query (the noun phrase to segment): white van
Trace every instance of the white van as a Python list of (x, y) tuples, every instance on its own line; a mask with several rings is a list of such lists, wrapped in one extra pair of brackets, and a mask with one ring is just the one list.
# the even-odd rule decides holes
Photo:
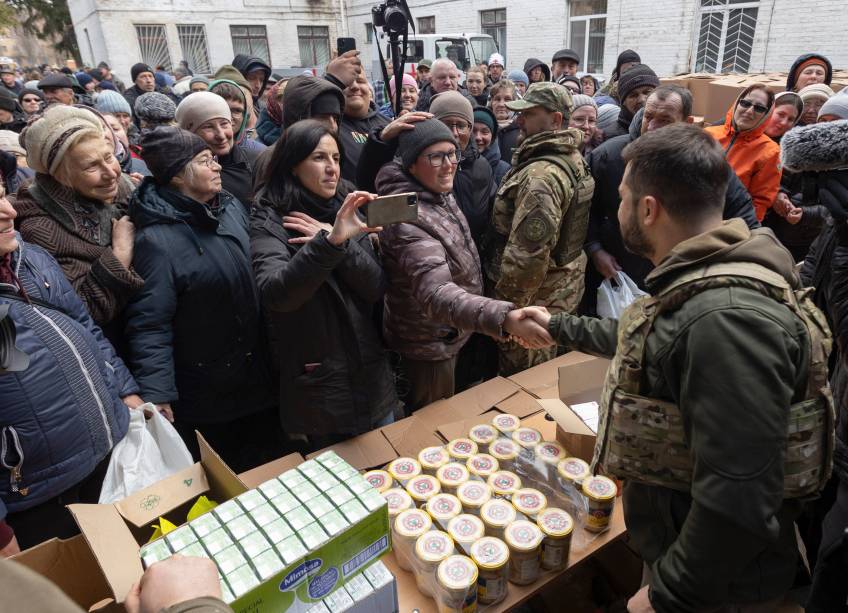
[[(463, 74), (471, 66), (478, 65), (489, 58), (491, 54), (498, 51), (496, 43), (490, 35), (473, 33), (457, 33), (455, 34), (418, 34), (409, 36), (407, 44), (407, 62), (403, 71), (414, 75), (418, 62), (422, 59), (434, 60), (444, 57), (451, 59)], [(388, 38), (381, 31), (374, 41), (370, 76), (372, 80), (382, 80), (382, 73), (379, 63), (378, 44), (382, 47), (383, 56), (389, 66), (391, 62), (388, 47)]]

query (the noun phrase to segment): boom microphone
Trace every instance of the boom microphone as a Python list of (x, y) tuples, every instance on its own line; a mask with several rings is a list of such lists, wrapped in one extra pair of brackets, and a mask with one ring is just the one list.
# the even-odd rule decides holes
[(839, 121), (820, 123), (792, 129), (783, 136), (781, 142), (781, 162), (784, 169), (793, 172), (820, 172), (848, 168), (848, 119)]

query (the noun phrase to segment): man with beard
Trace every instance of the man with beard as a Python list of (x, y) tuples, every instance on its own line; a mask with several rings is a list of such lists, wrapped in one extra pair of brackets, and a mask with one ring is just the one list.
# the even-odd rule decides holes
[[(580, 152), (583, 135), (579, 130), (566, 128), (573, 105), (571, 94), (562, 85), (544, 82), (531, 85), (523, 99), (505, 104), (508, 108), (519, 113), (518, 124), (521, 132), (518, 148), (513, 157), (513, 167), (505, 176), (496, 197), (485, 248), (487, 295), (523, 307), (533, 305), (545, 307), (554, 312), (571, 312), (576, 310), (583, 293), (586, 259), (583, 250), (594, 183)], [(507, 376), (555, 357), (555, 347), (536, 351), (526, 349), (513, 342), (499, 344), (499, 372)]]
[(624, 151), (626, 167), (618, 215), (626, 248), (651, 260), (656, 267), (647, 280), (651, 295), (637, 300), (618, 320), (582, 318), (565, 313), (551, 315), (534, 308), (525, 309), (561, 346), (612, 359), (603, 392), (593, 468), (624, 481), (623, 505), (631, 542), (645, 563), (644, 585), (628, 603), (628, 611), (637, 613), (683, 611), (778, 611), (795, 578), (798, 556), (794, 524), (804, 497), (817, 495), (829, 477), (828, 439), (833, 427), (827, 376), (830, 335), (808, 292), (803, 292), (791, 256), (768, 229), (749, 230), (742, 220), (721, 221), (729, 174), (721, 146), (699, 128), (682, 122), (643, 136)]

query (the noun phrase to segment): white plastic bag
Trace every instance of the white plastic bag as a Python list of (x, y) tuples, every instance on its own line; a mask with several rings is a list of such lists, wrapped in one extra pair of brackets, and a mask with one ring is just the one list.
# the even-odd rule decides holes
[(614, 284), (612, 279), (605, 279), (598, 288), (597, 299), (597, 313), (600, 318), (607, 318), (618, 319), (627, 307), (638, 298), (646, 295), (629, 276), (619, 270)]
[[(158, 481), (192, 465), (193, 460), (189, 451), (174, 427), (149, 402), (130, 411), (130, 422), (126, 436), (114, 446), (107, 471), (100, 494), (99, 503), (104, 504), (116, 502)], [(149, 420), (145, 419), (145, 410), (153, 415)]]

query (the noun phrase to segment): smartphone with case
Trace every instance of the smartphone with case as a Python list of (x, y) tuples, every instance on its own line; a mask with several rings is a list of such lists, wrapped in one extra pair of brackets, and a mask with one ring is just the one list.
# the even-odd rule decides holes
[(339, 37), (337, 40), (337, 47), (338, 55), (341, 55), (349, 51), (356, 49), (356, 39), (352, 37)]
[(366, 216), (368, 227), (374, 227), (385, 226), (396, 223), (416, 221), (418, 217), (417, 193), (413, 192), (393, 195), (381, 196), (368, 203)]

